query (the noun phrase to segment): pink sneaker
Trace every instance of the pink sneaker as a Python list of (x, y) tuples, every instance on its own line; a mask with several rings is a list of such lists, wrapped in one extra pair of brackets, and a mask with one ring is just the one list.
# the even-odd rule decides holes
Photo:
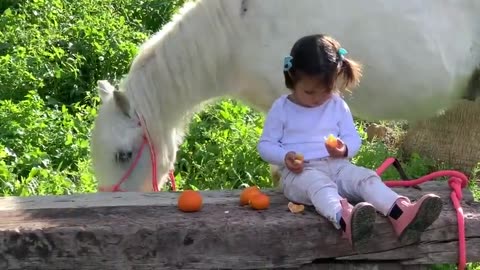
[(356, 204), (354, 208), (346, 199), (341, 199), (340, 202), (342, 206), (340, 222), (340, 226), (343, 230), (342, 237), (348, 239), (354, 250), (360, 253), (367, 244), (368, 246), (368, 241), (371, 237), (373, 232), (374, 225), (376, 217), (376, 211), (374, 207), (370, 203), (363, 202)]
[(442, 208), (442, 201), (439, 196), (432, 194), (426, 194), (417, 201), (413, 203), (407, 198), (403, 197), (398, 198), (388, 216), (398, 237), (401, 242), (410, 241), (418, 242), (422, 234), (440, 215)]

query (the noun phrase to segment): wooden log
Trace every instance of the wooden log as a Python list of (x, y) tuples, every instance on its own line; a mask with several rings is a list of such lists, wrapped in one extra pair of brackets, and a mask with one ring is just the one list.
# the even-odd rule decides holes
[[(271, 205), (269, 209), (261, 211), (239, 206), (239, 191), (204, 191), (204, 206), (199, 213), (183, 213), (176, 209), (177, 192), (147, 193), (104, 193), (63, 196), (28, 197), (5, 197), (0, 200), (0, 269), (51, 269), (215, 269), (326, 269), (314, 267), (338, 262), (338, 269), (354, 269), (350, 263), (363, 262), (355, 269), (369, 269), (364, 266), (398, 264), (403, 269), (411, 265), (417, 269), (423, 265), (438, 263), (456, 263), (458, 259), (458, 238), (456, 217), (449, 198), (450, 191), (446, 182), (431, 182), (420, 185), (423, 191), (407, 188), (393, 188), (399, 193), (414, 199), (432, 189), (444, 199), (444, 208), (440, 218), (423, 234), (420, 244), (405, 245), (398, 242), (387, 219), (378, 215), (375, 234), (367, 254), (356, 254), (336, 229), (309, 206), (303, 214), (291, 214), (287, 208), (287, 201), (279, 191), (269, 190), (265, 192), (271, 196)], [(464, 206), (467, 243), (467, 261), (480, 261), (480, 205), (468, 190), (464, 190)]]
[(380, 270), (428, 270), (430, 267), (427, 265), (403, 265), (399, 263), (391, 262), (355, 262), (335, 261), (337, 262), (325, 263), (317, 263), (305, 265), (299, 268), (291, 268), (298, 270), (326, 270), (324, 269), (333, 270), (373, 270), (371, 269)]

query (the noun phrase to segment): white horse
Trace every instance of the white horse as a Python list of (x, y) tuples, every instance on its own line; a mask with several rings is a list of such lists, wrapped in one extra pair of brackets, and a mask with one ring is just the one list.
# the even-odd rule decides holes
[[(412, 121), (430, 117), (451, 106), (462, 97), (476, 98), (473, 86), (475, 70), (478, 77), (480, 58), (480, 0), (414, 0), (394, 1), (372, 0), (368, 1), (292, 0), (201, 0), (187, 3), (171, 22), (142, 45), (127, 74), (117, 90), (107, 81), (98, 81), (102, 103), (92, 134), (91, 147), (94, 169), (100, 187), (114, 186), (123, 177), (122, 191), (151, 191), (164, 185), (169, 170), (173, 169), (178, 145), (182, 142), (185, 130), (193, 113), (201, 109), (202, 105), (219, 97), (229, 96), (240, 100), (265, 113), (278, 96), (287, 92), (282, 73), (283, 57), (288, 54), (294, 42), (303, 35), (322, 33), (333, 36), (350, 53), (346, 56), (363, 63), (364, 75), (359, 87), (353, 90), (352, 95), (345, 97), (355, 116), (369, 120), (403, 119)], [(152, 186), (152, 175), (156, 171), (159, 183)]]

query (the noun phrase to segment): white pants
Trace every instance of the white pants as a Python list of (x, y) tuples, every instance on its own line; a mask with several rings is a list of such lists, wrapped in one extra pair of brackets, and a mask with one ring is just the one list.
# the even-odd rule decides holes
[(341, 210), (340, 199), (345, 198), (350, 202), (359, 202), (364, 201), (370, 203), (381, 213), (386, 216), (396, 201), (400, 196), (384, 184), (379, 176), (372, 170), (354, 165), (347, 159), (326, 158), (321, 160), (312, 161), (305, 163), (304, 170), (298, 174), (292, 172), (285, 167), (282, 170), (282, 184), (285, 197), (296, 204), (313, 205), (317, 212), (336, 225), (337, 225), (336, 217), (337, 213)]

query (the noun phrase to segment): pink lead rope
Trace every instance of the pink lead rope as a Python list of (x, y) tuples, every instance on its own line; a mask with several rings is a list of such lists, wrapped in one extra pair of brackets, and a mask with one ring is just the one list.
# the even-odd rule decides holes
[[(141, 118), (141, 125), (144, 131), (145, 136), (144, 143), (143, 143), (142, 144), (142, 148), (145, 143), (145, 139), (147, 143), (148, 143), (150, 152), (151, 159), (152, 173), (152, 183), (154, 192), (158, 192), (157, 170), (156, 157), (156, 152), (152, 143), (151, 142), (151, 138), (148, 131), (147, 127), (146, 127), (144, 118), (143, 117), (139, 117), (140, 120)], [(137, 116), (138, 118), (138, 114), (137, 112)]]
[[(440, 170), (414, 180), (402, 180), (398, 181), (390, 180), (385, 180), (385, 184), (390, 187), (403, 187), (414, 186), (437, 178), (446, 176), (450, 177), (448, 181), (448, 185), (452, 190), (450, 198), (457, 214), (458, 238), (458, 269), (461, 270), (465, 269), (467, 260), (466, 242), (465, 235), (465, 226), (464, 215), (461, 203), (463, 196), (462, 189), (468, 186), (468, 179), (466, 175), (460, 172), (452, 170)], [(390, 157), (385, 160), (376, 171), (379, 176), (391, 165), (394, 163), (395, 159)]]

